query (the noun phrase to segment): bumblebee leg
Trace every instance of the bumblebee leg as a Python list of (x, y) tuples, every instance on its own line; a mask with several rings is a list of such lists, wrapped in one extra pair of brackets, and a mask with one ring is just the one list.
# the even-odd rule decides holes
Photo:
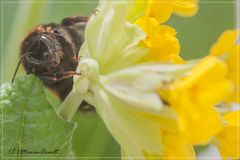
[(40, 74), (42, 75), (39, 75), (39, 78), (45, 81), (57, 82), (57, 80), (56, 76), (44, 75)]
[[(40, 78), (48, 81), (57, 82), (65, 79), (70, 78), (74, 75), (79, 75), (81, 74), (74, 72), (76, 71), (66, 71), (68, 72), (64, 72), (57, 74), (44, 73), (38, 76), (40, 77)], [(96, 111), (95, 107), (89, 104), (85, 101), (83, 101), (80, 105), (78, 109), (80, 112), (85, 113), (95, 113)], [(70, 91), (64, 93), (64, 91), (63, 89), (61, 93), (60, 91), (60, 96), (63, 102), (63, 100), (64, 100), (66, 96)]]
[(42, 79), (51, 81), (58, 82), (65, 79), (73, 77), (75, 75), (80, 75), (80, 74), (74, 71), (65, 71), (67, 72), (57, 73), (58, 74), (44, 73), (43, 73), (38, 76)]
[(59, 81), (60, 81), (67, 78), (73, 77), (75, 75), (80, 75), (80, 74), (74, 71), (68, 71), (64, 72), (57, 74), (56, 75)]

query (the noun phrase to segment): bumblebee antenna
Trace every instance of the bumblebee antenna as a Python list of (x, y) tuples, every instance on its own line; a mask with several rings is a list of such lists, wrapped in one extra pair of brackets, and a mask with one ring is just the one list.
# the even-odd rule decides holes
[(16, 76), (18, 70), (21, 63), (21, 59), (20, 59), (14, 72), (14, 74), (12, 78), (12, 81), (11, 82), (13, 83)]
[(14, 81), (18, 70), (22, 61), (22, 58), (26, 56), (27, 55), (33, 54), (31, 53), (33, 52), (28, 52), (26, 53), (20, 57), (20, 59), (15, 70), (13, 75), (11, 83), (12, 82), (13, 84)]

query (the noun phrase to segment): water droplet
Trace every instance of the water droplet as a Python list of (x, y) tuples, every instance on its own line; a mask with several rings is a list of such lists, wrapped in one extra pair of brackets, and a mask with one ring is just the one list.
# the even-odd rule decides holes
[(100, 10), (96, 9), (97, 10), (94, 10), (93, 14), (96, 16), (100, 14)]

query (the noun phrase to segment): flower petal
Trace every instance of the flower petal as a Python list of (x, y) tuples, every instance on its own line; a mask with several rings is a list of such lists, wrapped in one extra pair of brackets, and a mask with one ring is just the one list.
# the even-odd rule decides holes
[(126, 69), (115, 72), (105, 76), (102, 76), (100, 80), (102, 84), (108, 93), (111, 94), (129, 106), (141, 111), (155, 113), (159, 113), (161, 110), (163, 105), (161, 100), (156, 90), (161, 87), (165, 83), (169, 82), (179, 74), (191, 68), (191, 65), (174, 66), (170, 65), (150, 64), (140, 65)]
[[(141, 58), (147, 50), (144, 50), (142, 46), (140, 51), (137, 45), (141, 40), (145, 38), (145, 34), (138, 26), (128, 23), (126, 19), (127, 9), (127, 3), (115, 3), (107, 2), (103, 5), (99, 5), (98, 10), (95, 15), (93, 14), (90, 19), (87, 26), (86, 31), (86, 39), (85, 43), (86, 43), (85, 51), (80, 51), (83, 52), (88, 53), (90, 57), (98, 61), (100, 68), (100, 73), (110, 72), (112, 67), (116, 61), (124, 62), (127, 58), (131, 59), (129, 61), (125, 61), (125, 66), (133, 64)], [(113, 67), (114, 69), (123, 68), (122, 64), (119, 68), (118, 66)], [(132, 52), (129, 55), (129, 49)], [(136, 54), (132, 57), (133, 53)]]
[(147, 8), (145, 17), (151, 17), (157, 19), (157, 21), (161, 24), (167, 21), (171, 15), (174, 9), (174, 7), (172, 3), (170, 2), (169, 4), (169, 0), (148, 0)]
[(181, 16), (192, 16), (196, 14), (198, 10), (198, 3), (197, 5), (198, 0), (179, 0), (179, 2), (174, 5), (174, 13), (175, 13)]
[(240, 55), (239, 57), (240, 51), (240, 46), (238, 43), (237, 45), (238, 30), (227, 30), (220, 36), (218, 40), (212, 47), (210, 51), (210, 55), (213, 55), (218, 57), (222, 60), (226, 62), (228, 69), (228, 76), (227, 74), (228, 79), (232, 81), (234, 84), (234, 91), (230, 97), (226, 101), (231, 103), (232, 102), (240, 103), (240, 97), (236, 95), (238, 95), (240, 91), (240, 85), (238, 85), (240, 82), (240, 74), (237, 74), (238, 70), (238, 64), (237, 64), (240, 60)]
[(240, 151), (238, 147), (239, 145), (240, 147), (240, 122), (237, 118), (238, 114), (240, 114), (240, 110), (239, 110), (235, 112), (231, 112), (225, 115), (224, 118), (227, 122), (227, 124), (221, 132), (216, 137), (218, 141), (218, 142), (217, 146), (220, 152), (221, 156), (225, 157), (229, 157), (231, 159), (236, 159), (240, 158)]
[(232, 91), (232, 83), (226, 80), (226, 72), (227, 74), (226, 65), (222, 61), (214, 57), (209, 56), (205, 58), (198, 63), (196, 65), (189, 74), (174, 82), (167, 88), (162, 91), (160, 89), (160, 94), (163, 98), (169, 102), (171, 106), (176, 112), (179, 118), (179, 126), (181, 131), (186, 139), (193, 144), (207, 144), (211, 139), (214, 136), (222, 129), (223, 125), (222, 120), (220, 115), (214, 107), (216, 105), (220, 103), (226, 99), (230, 95)]
[(139, 114), (139, 112), (132, 109), (125, 104), (113, 97), (102, 89), (98, 88), (100, 89), (95, 89), (95, 95), (97, 106), (97, 110), (107, 127), (120, 145), (122, 149), (126, 152), (127, 156), (131, 156), (134, 160), (134, 157), (144, 157), (143, 151), (146, 150), (152, 153), (157, 153), (162, 155), (162, 149), (161, 136), (160, 127), (154, 122), (150, 119), (145, 118), (142, 114)]

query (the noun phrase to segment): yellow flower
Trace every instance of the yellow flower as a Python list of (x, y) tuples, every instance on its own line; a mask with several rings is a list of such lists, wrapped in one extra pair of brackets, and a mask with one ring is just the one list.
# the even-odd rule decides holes
[(164, 91), (160, 91), (160, 95), (161, 95), (169, 102), (171, 106), (176, 112), (179, 118), (179, 125), (180, 129), (184, 136), (190, 143), (195, 144), (204, 144), (208, 143), (211, 138), (219, 132), (222, 128), (222, 122), (219, 113), (215, 110), (214, 106), (218, 104), (227, 98), (231, 94), (232, 90), (232, 83), (226, 79), (227, 68), (225, 64), (221, 61), (216, 58), (209, 56), (200, 61), (192, 70), (189, 74), (181, 79), (177, 80), (170, 85), (169, 88)]
[(140, 17), (144, 16), (146, 9), (146, 0), (133, 0), (135, 1), (131, 1), (128, 5), (129, 10), (128, 8), (128, 10), (127, 17), (128, 21), (133, 22)]
[(146, 18), (141, 18), (136, 21), (135, 24), (139, 26), (144, 30), (147, 35), (147, 36), (144, 42), (147, 47), (156, 47), (154, 48), (162, 47), (166, 41), (166, 40), (170, 39), (176, 35), (176, 31), (172, 28), (168, 26), (163, 25), (159, 25), (158, 21), (157, 20), (153, 18), (149, 18), (145, 19)]
[(223, 33), (218, 40), (212, 47), (210, 51), (210, 54), (216, 56), (218, 56), (225, 61), (228, 67), (228, 71), (227, 78), (230, 80), (235, 84), (235, 88), (233, 93), (228, 100), (228, 102), (235, 102), (239, 103), (240, 101), (240, 97), (237, 97), (237, 93), (238, 95), (239, 93), (240, 88), (238, 84), (240, 83), (240, 74), (237, 74), (238, 72), (237, 62), (240, 62), (240, 55), (239, 57), (240, 51), (240, 45), (235, 41), (237, 41), (237, 37), (238, 35), (237, 30), (228, 30)]
[(156, 61), (168, 62), (173, 63), (183, 63), (183, 60), (179, 57), (180, 47), (179, 43), (175, 35), (176, 35), (176, 31), (172, 28), (168, 26), (164, 25), (159, 25), (158, 21), (156, 19), (152, 18), (141, 18), (136, 21), (135, 24), (141, 27), (145, 32), (147, 36), (146, 36), (145, 40), (143, 40), (144, 45), (148, 48), (150, 48), (150, 52), (144, 57), (139, 61), (141, 62)]
[(128, 16), (127, 16), (130, 21), (134, 21), (136, 18), (135, 24), (139, 26), (144, 30), (147, 35), (146, 39), (143, 40), (145, 47), (149, 48), (150, 52), (144, 57), (138, 63), (145, 62), (154, 61), (158, 61), (170, 63), (184, 63), (184, 62), (179, 55), (180, 50), (180, 46), (177, 38), (176, 37), (176, 31), (172, 28), (168, 26), (164, 25), (160, 25), (168, 20), (168, 19), (172, 13), (176, 13), (182, 15), (189, 16), (195, 14), (197, 11), (198, 6), (197, 4), (197, 0), (147, 0), (147, 1), (135, 0), (136, 3), (130, 3), (130, 8), (128, 12)]
[(195, 159), (195, 153), (192, 145), (187, 142), (181, 134), (177, 133), (175, 133), (163, 132), (163, 138), (164, 150), (163, 148), (164, 154), (164, 160), (177, 159), (175, 158), (170, 158), (173, 157), (181, 157), (186, 159), (191, 160)]
[(161, 156), (158, 154), (150, 153), (144, 150), (143, 152), (145, 160), (153, 160), (157, 159), (166, 160), (174, 160), (178, 157), (180, 159), (196, 160), (195, 159), (195, 153), (192, 145), (187, 143), (181, 135), (172, 133), (166, 132), (163, 131), (161, 134), (162, 135), (163, 151), (163, 155)]
[[(82, 73), (82, 77), (74, 77), (74, 87), (73, 92), (80, 94), (83, 99), (95, 106), (98, 113), (113, 136), (120, 145), (121, 147), (123, 159), (140, 159), (163, 158), (175, 156), (178, 157), (194, 157), (193, 148), (191, 144), (183, 139), (184, 137), (180, 136), (176, 115), (173, 109), (163, 105), (162, 101), (157, 91), (157, 89), (162, 87), (164, 83), (170, 81), (178, 74), (190, 69), (192, 67), (187, 65), (177, 66), (158, 64), (149, 64), (132, 67), (116, 71), (105, 75), (99, 74), (99, 66), (96, 60), (89, 58), (82, 58), (77, 71)], [(87, 88), (91, 91), (87, 93)], [(172, 149), (174, 146), (174, 152)], [(179, 148), (176, 144), (180, 146)]]
[(132, 22), (139, 18), (143, 16), (148, 17), (155, 18), (157, 19), (159, 23), (163, 23), (167, 21), (171, 15), (173, 13), (174, 13), (181, 16), (192, 16), (196, 14), (198, 10), (198, 0), (134, 0), (129, 3), (129, 10), (127, 15), (127, 19)]
[(145, 16), (150, 17), (156, 18), (157, 19), (159, 23), (163, 23), (167, 21), (173, 12), (174, 13), (175, 13), (182, 16), (192, 16), (196, 14), (198, 10), (198, 6), (197, 4), (198, 0), (148, 0), (148, 3)]
[[(81, 95), (82, 98), (95, 106), (98, 113), (113, 136), (120, 145), (122, 151), (123, 159), (139, 159), (139, 157), (146, 159), (151, 159), (151, 157), (160, 157), (166, 159), (174, 156), (179, 157), (195, 157), (192, 144), (188, 142), (179, 130), (178, 123), (175, 112), (170, 108), (164, 105), (157, 91), (157, 89), (162, 87), (164, 83), (170, 81), (192, 67), (192, 65), (184, 65), (174, 66), (167, 64), (140, 64), (131, 68), (130, 66), (137, 63), (150, 55), (160, 61), (167, 61), (169, 60), (176, 61), (179, 51), (179, 44), (175, 36), (175, 30), (168, 26), (162, 25), (154, 18), (147, 18), (139, 19), (135, 22), (141, 27), (126, 22), (124, 14), (127, 6), (123, 4), (116, 4), (106, 3), (105, 5), (101, 5), (99, 9), (101, 14), (93, 16), (88, 23), (86, 31), (86, 39), (83, 47), (80, 53), (82, 57), (77, 70), (83, 74), (79, 77), (75, 77), (74, 91)], [(90, 90), (83, 91), (82, 87)], [(157, 53), (160, 57), (155, 57)], [(100, 25), (104, 22), (105, 25)]]
[(166, 115), (163, 117), (155, 115), (143, 114), (146, 120), (154, 120), (154, 121), (159, 123), (159, 126), (161, 126), (161, 130), (159, 132), (159, 136), (161, 136), (161, 140), (160, 140), (163, 147), (162, 150), (162, 154), (150, 153), (149, 150), (144, 150), (143, 152), (146, 159), (152, 159), (150, 158), (155, 159), (160, 156), (162, 160), (165, 160), (176, 159), (176, 157), (187, 158), (191, 160), (195, 159), (195, 153), (192, 144), (186, 141), (180, 132), (177, 123), (177, 118), (174, 112), (171, 108), (165, 107), (167, 108), (164, 108), (161, 114), (162, 115)]
[[(172, 13), (176, 13), (182, 15), (189, 16), (195, 14), (197, 11), (198, 6), (197, 5), (197, 0), (149, 0), (145, 3), (147, 3), (146, 10), (144, 8), (143, 2), (137, 3), (140, 0), (136, 0), (135, 7), (130, 7), (129, 16), (132, 20), (133, 15), (138, 15), (139, 18), (134, 23), (139, 26), (146, 32), (147, 36), (144, 42), (145, 46), (151, 50), (145, 57), (140, 60), (140, 62), (157, 61), (175, 63), (184, 63), (184, 62), (179, 55), (180, 50), (180, 46), (177, 38), (176, 37), (176, 31), (172, 28), (168, 26), (164, 25), (160, 25), (168, 20), (168, 19)], [(140, 9), (144, 10), (145, 14), (141, 12), (141, 13), (136, 14)]]
[(227, 124), (223, 129), (216, 137), (218, 141), (219, 142), (217, 146), (220, 152), (221, 156), (225, 157), (234, 158), (240, 158), (240, 122), (237, 118), (237, 115), (240, 115), (240, 110), (239, 110), (235, 112), (231, 112), (225, 115), (224, 118), (226, 120)]

